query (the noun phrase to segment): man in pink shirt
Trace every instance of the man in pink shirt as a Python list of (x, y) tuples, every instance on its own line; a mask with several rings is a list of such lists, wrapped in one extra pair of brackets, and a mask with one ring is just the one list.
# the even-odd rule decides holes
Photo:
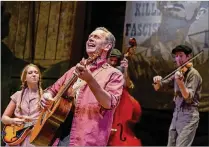
[(72, 119), (72, 124), (68, 123), (65, 123), (64, 128), (62, 125), (61, 132), (61, 136), (57, 139), (53, 145), (64, 146), (106, 146), (108, 141), (112, 125), (113, 119), (113, 115), (121, 97), (123, 88), (124, 80), (122, 73), (118, 70), (107, 63), (107, 56), (111, 49), (114, 48), (115, 42), (115, 37), (107, 29), (103, 27), (99, 27), (94, 30), (90, 35), (86, 43), (86, 50), (89, 57), (92, 57), (95, 53), (98, 54), (98, 58), (90, 65), (84, 66), (85, 61), (83, 60), (74, 67), (69, 70), (59, 79), (50, 87), (46, 90), (41, 100), (42, 107), (48, 107), (53, 102), (53, 98), (58, 92), (63, 84), (75, 73), (78, 77), (77, 81), (69, 89), (65, 94), (67, 96), (74, 96), (75, 100), (75, 107)]

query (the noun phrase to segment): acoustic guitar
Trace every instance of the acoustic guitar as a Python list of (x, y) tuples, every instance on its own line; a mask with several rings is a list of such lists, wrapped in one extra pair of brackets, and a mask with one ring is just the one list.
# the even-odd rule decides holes
[[(30, 137), (30, 143), (37, 146), (49, 146), (53, 144), (53, 141), (58, 130), (62, 123), (63, 124), (67, 118), (68, 115), (73, 107), (73, 99), (65, 98), (62, 97), (63, 94), (74, 84), (78, 77), (76, 74), (73, 74), (73, 75), (60, 89), (57, 94), (54, 98), (54, 102), (49, 109), (45, 109), (41, 112), (40, 116), (35, 125)], [(93, 62), (93, 61), (99, 56), (96, 54), (86, 60), (86, 62), (85, 66)]]
[(2, 131), (2, 138), (5, 143), (11, 146), (15, 146), (18, 145), (24, 141), (24, 140), (28, 135), (31, 131), (33, 127), (34, 123), (35, 122), (25, 122), (24, 124), (18, 125), (5, 125)]

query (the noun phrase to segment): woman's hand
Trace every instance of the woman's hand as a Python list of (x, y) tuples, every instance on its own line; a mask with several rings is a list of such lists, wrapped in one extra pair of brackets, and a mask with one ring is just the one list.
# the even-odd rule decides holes
[(24, 123), (25, 121), (25, 119), (16, 118), (12, 118), (12, 120), (11, 124), (20, 125)]

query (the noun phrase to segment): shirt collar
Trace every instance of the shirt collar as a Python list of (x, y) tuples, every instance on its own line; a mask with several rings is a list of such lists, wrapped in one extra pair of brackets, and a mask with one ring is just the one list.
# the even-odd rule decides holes
[(101, 67), (103, 64), (107, 62), (107, 61), (106, 57), (105, 59), (100, 57), (98, 57), (93, 63), (89, 65), (89, 68), (91, 72), (92, 72), (97, 69)]

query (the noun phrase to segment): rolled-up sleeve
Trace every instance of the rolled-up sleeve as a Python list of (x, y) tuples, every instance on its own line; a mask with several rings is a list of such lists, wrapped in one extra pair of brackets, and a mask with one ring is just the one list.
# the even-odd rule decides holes
[(189, 93), (189, 96), (186, 100), (187, 103), (191, 103), (195, 95), (197, 89), (201, 82), (201, 78), (197, 75), (195, 74), (193, 74), (188, 77), (188, 81), (186, 85), (187, 89)]
[(56, 97), (56, 95), (65, 82), (72, 77), (74, 69), (76, 68), (74, 67), (73, 67), (69, 70), (60, 78), (51, 86), (46, 89), (45, 92), (50, 92), (54, 98), (55, 95)]
[(115, 108), (118, 104), (120, 100), (122, 94), (124, 82), (124, 75), (123, 77), (122, 73), (118, 72), (116, 72), (112, 74), (110, 78), (105, 87), (105, 90), (110, 94), (111, 98), (111, 109)]

